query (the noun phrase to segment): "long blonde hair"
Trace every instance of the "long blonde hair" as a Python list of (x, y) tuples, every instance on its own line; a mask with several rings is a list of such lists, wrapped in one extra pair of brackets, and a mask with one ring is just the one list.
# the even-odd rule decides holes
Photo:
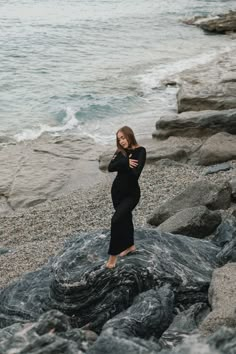
[(126, 153), (124, 149), (120, 144), (118, 138), (118, 133), (121, 132), (122, 132), (127, 140), (129, 145), (128, 147), (135, 146), (139, 145), (138, 144), (135, 137), (133, 130), (129, 127), (127, 126), (123, 126), (117, 131), (116, 136), (117, 150), (122, 152), (125, 156), (126, 154)]

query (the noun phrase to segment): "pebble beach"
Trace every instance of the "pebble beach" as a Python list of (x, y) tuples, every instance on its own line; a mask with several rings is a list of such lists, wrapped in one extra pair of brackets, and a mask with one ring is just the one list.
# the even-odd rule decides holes
[[(0, 281), (0, 287), (4, 287), (25, 273), (37, 270), (62, 249), (64, 242), (76, 232), (88, 232), (92, 230), (109, 229), (113, 208), (110, 193), (111, 184), (115, 174), (105, 173), (105, 179), (96, 185), (86, 189), (79, 189), (69, 194), (26, 209), (19, 210), (14, 213), (0, 218), (0, 225), (1, 247), (8, 252), (1, 255)], [(214, 183), (224, 180), (230, 180), (235, 174), (235, 167), (228, 171), (204, 175), (206, 167), (184, 164), (164, 159), (152, 164), (146, 164), (140, 178), (141, 196), (140, 202), (133, 213), (135, 228), (144, 227), (151, 227), (146, 224), (147, 218), (157, 206), (181, 192), (191, 183), (200, 179), (205, 179)], [(234, 167), (234, 161), (231, 161), (232, 167)]]

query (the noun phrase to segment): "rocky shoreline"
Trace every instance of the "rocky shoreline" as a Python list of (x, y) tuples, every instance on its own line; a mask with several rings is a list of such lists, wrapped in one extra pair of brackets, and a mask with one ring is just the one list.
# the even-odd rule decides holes
[[(234, 353), (236, 349), (236, 324), (235, 320), (236, 302), (235, 278), (236, 252), (236, 142), (235, 138), (236, 82), (233, 74), (236, 67), (236, 56), (233, 52), (224, 54), (216, 61), (182, 73), (174, 82), (180, 87), (177, 96), (179, 114), (161, 118), (157, 123), (153, 137), (140, 142), (147, 148), (147, 163), (140, 180), (142, 198), (134, 213), (135, 233), (137, 252), (119, 260), (117, 267), (112, 271), (105, 268), (112, 210), (110, 191), (113, 175), (104, 172), (112, 154), (98, 149), (100, 171), (97, 179), (89, 189), (75, 187), (75, 172), (77, 168), (78, 141), (58, 141), (42, 150), (34, 146), (30, 151), (31, 157), (39, 154), (70, 161), (62, 181), (71, 181), (58, 198), (52, 182), (49, 193), (52, 199), (38, 205), (37, 187), (34, 199), (19, 197), (5, 191), (14, 191), (13, 177), (6, 174), (1, 195), (5, 200), (0, 223), (0, 249), (1, 265), (0, 288), (0, 353), (65, 353), (72, 354), (85, 353), (94, 354), (119, 353), (163, 354), (192, 353), (193, 347), (196, 353)], [(19, 151), (18, 160), (27, 172), (27, 158), (22, 159)], [(93, 160), (95, 155), (83, 145), (84, 152)], [(53, 181), (59, 171), (55, 169), (49, 179)], [(43, 159), (40, 170), (49, 161)], [(41, 186), (49, 181), (46, 176)]]

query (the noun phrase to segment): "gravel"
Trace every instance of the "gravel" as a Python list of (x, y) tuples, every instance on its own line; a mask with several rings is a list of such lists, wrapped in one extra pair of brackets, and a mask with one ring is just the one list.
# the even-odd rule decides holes
[[(0, 248), (5, 249), (0, 255), (1, 259), (0, 276), (0, 288), (5, 286), (22, 275), (23, 273), (36, 270), (48, 261), (49, 257), (58, 253), (63, 247), (64, 241), (76, 232), (87, 232), (97, 229), (109, 229), (113, 208), (110, 195), (110, 190), (114, 174), (108, 174), (105, 182), (87, 190), (78, 190), (68, 195), (43, 203), (38, 206), (18, 211), (8, 216), (0, 217)], [(203, 172), (206, 168), (162, 160), (154, 165), (146, 165), (140, 178), (141, 196), (140, 202), (133, 213), (135, 227), (148, 226), (145, 221), (157, 206), (183, 191), (187, 185), (197, 180), (202, 179), (217, 182), (224, 180), (230, 180), (235, 174), (236, 162), (232, 160), (233, 169), (215, 174), (204, 176)], [(6, 248), (10, 251), (5, 253)]]

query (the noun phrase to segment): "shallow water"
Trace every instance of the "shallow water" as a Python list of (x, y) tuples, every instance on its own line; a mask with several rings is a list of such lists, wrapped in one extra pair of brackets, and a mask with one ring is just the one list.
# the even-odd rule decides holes
[(1, 22), (0, 43), (0, 136), (10, 136), (17, 140), (34, 139), (46, 131), (58, 135), (68, 132), (91, 137), (100, 143), (108, 143), (114, 139), (114, 132), (122, 125), (127, 124), (133, 127), (137, 135), (150, 135), (159, 116), (176, 109), (175, 88), (163, 88), (159, 82), (169, 74), (177, 72), (201, 62), (205, 62), (219, 53), (230, 48), (234, 43), (228, 36), (207, 35), (200, 29), (182, 24), (181, 19), (204, 14), (214, 15), (234, 8), (234, 1), (180, 0), (176, 2), (169, 0), (140, 0), (135, 2), (131, 0), (98, 0), (94, 1), (84, 0), (26, 0), (19, 2), (15, 0), (0, 0), (0, 18)]

